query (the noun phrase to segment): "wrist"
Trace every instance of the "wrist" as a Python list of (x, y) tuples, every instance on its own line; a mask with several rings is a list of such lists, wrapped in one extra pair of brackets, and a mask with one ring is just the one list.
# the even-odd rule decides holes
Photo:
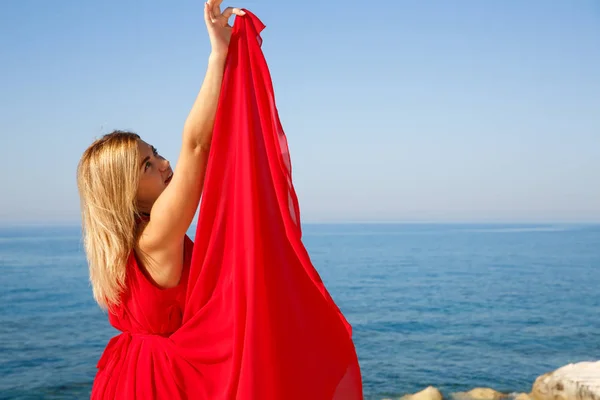
[(213, 63), (224, 64), (226, 60), (227, 56), (227, 52), (220, 52), (212, 51), (209, 56), (209, 63)]

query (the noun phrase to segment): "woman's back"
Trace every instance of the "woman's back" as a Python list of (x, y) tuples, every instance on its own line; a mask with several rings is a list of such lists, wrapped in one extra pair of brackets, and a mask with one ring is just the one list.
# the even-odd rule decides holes
[[(167, 379), (173, 372), (173, 364), (178, 357), (169, 336), (181, 326), (193, 246), (193, 242), (186, 235), (184, 243), (184, 262), (180, 281), (177, 286), (165, 289), (158, 287), (152, 282), (136, 254), (132, 251), (127, 264), (126, 286), (123, 291), (120, 304), (113, 307), (109, 313), (109, 320), (112, 326), (122, 332), (111, 340), (98, 363), (98, 371), (92, 393), (92, 398), (162, 398), (168, 395), (173, 399), (178, 398), (177, 393), (184, 397), (181, 385), (173, 385), (178, 379)], [(163, 375), (164, 384), (156, 385), (155, 380), (160, 380)]]
[(170, 288), (161, 288), (154, 284), (134, 251), (132, 252), (127, 265), (126, 287), (123, 293), (121, 304), (114, 308), (114, 313), (109, 313), (109, 319), (112, 325), (117, 329), (124, 332), (153, 334), (167, 337), (180, 326), (184, 308), (188, 276), (193, 246), (193, 242), (186, 236), (184, 242), (184, 257), (182, 273), (178, 285)]

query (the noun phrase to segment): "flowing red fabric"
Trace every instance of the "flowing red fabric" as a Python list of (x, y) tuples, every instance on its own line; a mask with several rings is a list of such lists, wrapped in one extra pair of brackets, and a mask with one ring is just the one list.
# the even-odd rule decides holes
[(286, 400), (362, 400), (361, 375), (349, 325), (329, 294), (315, 269), (303, 244), (298, 203), (292, 183), (290, 156), (275, 104), (273, 87), (267, 65), (261, 49), (263, 23), (246, 9), (246, 16), (235, 19), (216, 118), (213, 139), (193, 250), (190, 242), (186, 248), (186, 261), (181, 284), (170, 293), (150, 287), (132, 256), (127, 294), (120, 311), (111, 316), (111, 324), (125, 332), (111, 340), (101, 360), (92, 395), (96, 398), (149, 398), (225, 400), (235, 399)]

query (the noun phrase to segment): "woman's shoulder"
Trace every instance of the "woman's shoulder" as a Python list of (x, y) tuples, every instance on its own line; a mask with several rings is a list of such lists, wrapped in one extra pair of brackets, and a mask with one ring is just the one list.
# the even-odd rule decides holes
[[(178, 283), (182, 280), (183, 276), (187, 274), (190, 266), (193, 251), (194, 243), (188, 235), (185, 235), (178, 254), (169, 255), (170, 252), (159, 254), (154, 254), (146, 252), (140, 248), (132, 249), (127, 262), (127, 285), (144, 286), (150, 286), (161, 291), (173, 289), (180, 284), (170, 285), (162, 285), (160, 279), (157, 282), (156, 277), (161, 275), (160, 268), (169, 266), (176, 257), (179, 258), (179, 265), (180, 271), (177, 278)], [(153, 278), (152, 270), (156, 274)]]

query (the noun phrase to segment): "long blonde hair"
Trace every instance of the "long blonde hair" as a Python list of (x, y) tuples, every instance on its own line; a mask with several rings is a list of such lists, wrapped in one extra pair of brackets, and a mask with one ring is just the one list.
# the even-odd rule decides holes
[(140, 174), (138, 166), (139, 158), (138, 142), (140, 138), (137, 134), (125, 131), (113, 131), (97, 140), (86, 149), (78, 165), (77, 174), (77, 181), (81, 205), (83, 236), (94, 298), (101, 308), (106, 310), (119, 304), (122, 291), (125, 286), (126, 266), (129, 255), (136, 243), (136, 218), (139, 214), (136, 205), (136, 197)]

